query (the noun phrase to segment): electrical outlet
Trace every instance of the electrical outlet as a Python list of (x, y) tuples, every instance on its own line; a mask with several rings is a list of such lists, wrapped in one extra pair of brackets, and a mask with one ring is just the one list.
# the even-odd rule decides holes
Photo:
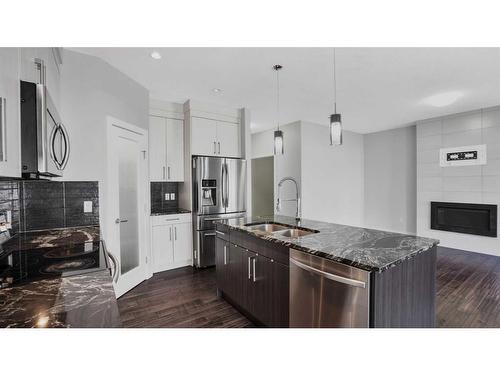
[(175, 193), (170, 193), (171, 200), (175, 200)]
[(165, 193), (165, 199), (166, 201), (170, 200), (170, 194), (169, 193)]
[(93, 209), (92, 207), (93, 203), (92, 201), (84, 201), (84, 213), (92, 213)]

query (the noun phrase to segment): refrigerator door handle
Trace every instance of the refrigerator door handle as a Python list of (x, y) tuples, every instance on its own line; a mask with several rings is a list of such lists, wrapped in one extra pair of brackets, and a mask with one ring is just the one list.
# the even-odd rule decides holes
[(225, 195), (226, 202), (225, 203), (225, 207), (228, 208), (229, 206), (229, 174), (228, 165), (229, 164), (225, 163), (225, 167), (226, 171), (225, 175), (226, 179), (225, 186), (226, 190)]
[(221, 168), (221, 202), (223, 207), (225, 207), (225, 165), (226, 164), (222, 163)]

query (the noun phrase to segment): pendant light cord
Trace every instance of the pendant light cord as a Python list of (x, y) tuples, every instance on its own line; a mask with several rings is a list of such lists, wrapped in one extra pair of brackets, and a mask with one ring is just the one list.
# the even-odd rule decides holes
[(279, 69), (276, 69), (276, 74), (277, 74), (276, 78), (277, 84), (277, 130), (279, 130), (280, 118), (280, 99), (279, 88), (280, 90), (279, 83)]
[(333, 52), (333, 67), (334, 85), (334, 111), (335, 115), (337, 113), (336, 106), (336, 100), (337, 96), (336, 87), (336, 50), (334, 47)]

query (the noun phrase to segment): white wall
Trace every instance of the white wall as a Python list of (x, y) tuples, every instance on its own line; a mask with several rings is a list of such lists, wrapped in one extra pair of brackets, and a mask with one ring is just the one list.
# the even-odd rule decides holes
[(273, 155), (273, 134), (274, 130), (270, 130), (266, 131), (252, 134), (251, 139), (252, 137), (251, 154), (251, 158), (257, 158), (271, 156)]
[[(350, 132), (344, 132), (344, 144), (340, 147), (329, 146), (329, 127), (301, 121), (281, 126), (284, 133), (284, 155), (275, 156), (274, 172), (275, 188), (275, 201), (277, 197), (277, 183), (282, 177), (291, 176), (297, 179), (302, 199), (302, 216), (305, 218), (359, 226), (363, 225), (364, 197), (364, 178), (363, 135)], [(273, 130), (252, 134), (252, 157), (255, 158), (273, 155)], [(295, 216), (295, 202), (283, 202), (281, 213), (290, 216)], [(295, 197), (293, 184), (287, 183), (282, 188), (282, 198), (286, 199)]]
[(371, 228), (414, 234), (416, 233), (416, 126), (407, 127), (364, 135), (364, 226)]
[(363, 135), (346, 131), (342, 134), (344, 142), (342, 146), (329, 146), (329, 130), (326, 126), (302, 122), (302, 181), (303, 217), (329, 222), (359, 226), (363, 226), (364, 196), (364, 166)]
[[(496, 255), (500, 255), (500, 239), (496, 238), (434, 230), (430, 230), (430, 201), (437, 201), (471, 203), (500, 204), (500, 107), (486, 109), (423, 121), (417, 123), (417, 231), (418, 235), (440, 239), (443, 246)], [(439, 167), (439, 149), (443, 148), (463, 146), (478, 144), (487, 144), (487, 164), (482, 166), (446, 167)]]
[[(301, 121), (292, 123), (279, 127), (283, 132), (283, 136), (284, 154), (274, 156), (274, 192), (275, 204), (278, 197), (278, 191), (277, 186), (280, 180), (285, 177), (291, 177), (295, 179), (298, 185), (299, 194), (301, 194), (301, 162), (302, 158), (301, 143)], [(281, 207), (280, 212), (277, 212), (275, 207), (275, 213), (277, 214), (295, 217), (297, 205), (295, 201), (282, 201), (288, 199), (295, 199), (296, 195), (296, 188), (292, 182), (288, 181), (283, 183), (281, 189)], [(272, 131), (266, 142), (270, 137), (272, 145), (274, 142), (274, 135)], [(272, 147), (272, 153), (274, 152)]]
[(65, 170), (63, 180), (76, 180), (99, 181), (101, 228), (105, 228), (104, 221), (106, 165), (106, 117), (111, 116), (148, 130), (149, 93), (146, 89), (128, 77), (99, 58), (63, 49), (64, 68), (61, 74), (61, 116), (69, 132), (71, 151), (69, 161)]

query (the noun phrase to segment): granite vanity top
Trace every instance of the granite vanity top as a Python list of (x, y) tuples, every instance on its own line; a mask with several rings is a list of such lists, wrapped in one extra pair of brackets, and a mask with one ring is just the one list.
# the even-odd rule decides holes
[[(65, 277), (57, 276), (16, 284), (0, 289), (0, 327), (121, 327), (121, 322), (109, 267), (101, 270)], [(100, 241), (100, 234), (99, 227), (89, 226), (20, 233), (2, 244), (4, 255), (16, 252), (30, 252), (36, 249), (69, 248), (79, 244)]]
[(121, 322), (110, 273), (107, 269), (102, 271), (74, 276), (59, 278), (53, 278), (36, 281), (27, 284), (4, 289), (0, 289), (0, 327), (39, 328), (78, 328), (121, 327)]
[[(282, 244), (288, 247), (369, 271), (381, 272), (437, 245), (439, 241), (435, 239), (425, 238), (412, 235), (397, 233), (310, 220), (301, 220), (300, 225), (297, 225), (295, 219), (290, 217), (275, 215), (271, 216), (224, 220), (221, 223), (230, 227), (267, 240)], [(252, 231), (244, 224), (255, 223), (272, 223), (270, 222), (320, 231), (296, 238), (290, 238), (275, 233), (270, 235), (263, 232)]]

